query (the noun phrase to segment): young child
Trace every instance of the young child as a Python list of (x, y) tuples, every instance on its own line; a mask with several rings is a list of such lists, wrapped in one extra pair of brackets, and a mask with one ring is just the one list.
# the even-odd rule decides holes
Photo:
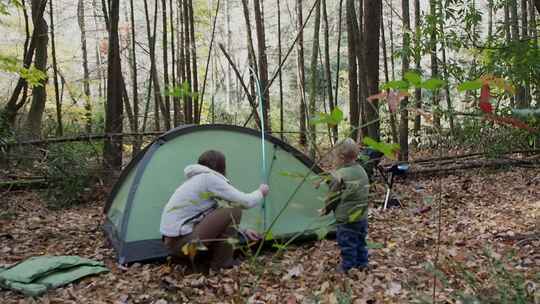
[(339, 143), (336, 149), (336, 154), (335, 158), (337, 170), (331, 173), (330, 192), (327, 198), (323, 214), (327, 214), (333, 211), (336, 218), (337, 226), (337, 241), (341, 251), (342, 262), (338, 268), (338, 272), (346, 273), (352, 268), (366, 269), (368, 262), (368, 251), (366, 245), (366, 239), (368, 227), (367, 217), (368, 213), (369, 180), (365, 171), (356, 161), (359, 150), (358, 146), (352, 139), (348, 138)]

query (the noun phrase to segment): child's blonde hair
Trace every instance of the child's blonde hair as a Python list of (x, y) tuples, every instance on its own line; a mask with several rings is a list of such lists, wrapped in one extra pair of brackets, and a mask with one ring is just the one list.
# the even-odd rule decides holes
[(357, 157), (359, 152), (359, 148), (357, 144), (354, 140), (350, 138), (346, 138), (338, 143), (336, 147), (336, 155), (340, 160), (345, 161), (351, 161), (356, 159)]

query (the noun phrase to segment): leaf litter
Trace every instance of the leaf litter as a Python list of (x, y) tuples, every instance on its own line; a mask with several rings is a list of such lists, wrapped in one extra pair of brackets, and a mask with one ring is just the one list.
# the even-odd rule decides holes
[[(382, 245), (370, 250), (370, 270), (366, 272), (353, 270), (347, 277), (334, 271), (340, 261), (338, 248), (332, 239), (291, 246), (278, 257), (268, 251), (253, 264), (247, 261), (238, 267), (207, 275), (191, 273), (186, 266), (163, 263), (135, 264), (126, 267), (116, 264), (114, 253), (101, 231), (103, 201), (68, 209), (52, 211), (46, 209), (36, 193), (27, 191), (4, 193), (0, 208), (0, 266), (8, 266), (28, 257), (45, 254), (56, 255), (72, 254), (103, 261), (112, 271), (107, 274), (86, 278), (62, 288), (58, 288), (37, 299), (27, 298), (11, 291), (0, 290), (1, 303), (152, 303), (156, 304), (183, 303), (408, 303), (421, 298), (431, 298), (434, 272), (426, 266), (434, 263), (437, 241), (438, 209), (442, 208), (440, 248), (438, 271), (444, 274), (447, 279), (436, 279), (437, 301), (451, 303), (450, 295), (455, 289), (471, 290), (470, 286), (459, 280), (452, 263), (458, 263), (473, 273), (480, 282), (485, 282), (484, 290), (490, 290), (488, 262), (483, 254), (488, 247), (494, 260), (503, 261), (513, 272), (520, 273), (526, 279), (526, 289), (533, 293), (539, 293), (538, 274), (540, 270), (540, 239), (531, 236), (540, 233), (540, 169), (513, 168), (505, 171), (472, 170), (468, 172), (442, 177), (442, 200), (439, 205), (437, 191), (439, 182), (437, 178), (410, 179), (398, 182), (395, 189), (404, 203), (404, 208), (381, 211), (372, 207), (368, 241)], [(384, 189), (374, 186), (375, 197), (382, 197)], [(504, 259), (511, 251), (515, 254), (509, 259)]]

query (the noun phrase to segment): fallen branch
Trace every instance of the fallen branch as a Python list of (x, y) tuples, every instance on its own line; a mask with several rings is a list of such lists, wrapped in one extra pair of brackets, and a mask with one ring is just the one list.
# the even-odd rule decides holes
[(408, 174), (413, 175), (435, 175), (444, 174), (455, 171), (460, 170), (472, 169), (479, 168), (497, 168), (505, 166), (523, 166), (523, 165), (535, 167), (540, 167), (540, 161), (528, 160), (505, 159), (503, 160), (479, 161), (475, 161), (469, 162), (461, 165), (446, 167), (442, 167), (440, 166), (433, 168), (410, 170)]
[[(471, 153), (451, 156), (439, 157), (420, 159), (414, 160), (409, 163), (414, 164), (441, 161), (448, 160), (452, 160), (472, 157), (479, 156), (483, 156), (489, 154), (485, 152), (477, 152), (475, 153)], [(532, 150), (518, 150), (505, 152), (500, 154), (501, 155), (506, 155), (522, 153), (531, 153), (533, 154), (540, 153), (540, 149), (534, 149)]]
[(44, 144), (44, 145), (61, 143), (72, 142), (88, 141), (95, 140), (107, 139), (115, 137), (124, 137), (147, 136), (153, 136), (162, 135), (164, 132), (144, 132), (140, 133), (118, 133), (100, 134), (86, 135), (82, 135), (71, 137), (54, 138), (50, 138), (38, 140), (33, 140), (17, 142), (9, 142), (2, 144), (8, 148), (17, 146), (40, 145)]

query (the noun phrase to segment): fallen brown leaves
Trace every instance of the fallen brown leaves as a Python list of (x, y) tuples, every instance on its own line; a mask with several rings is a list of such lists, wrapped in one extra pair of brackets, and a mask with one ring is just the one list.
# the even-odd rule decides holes
[[(100, 229), (102, 203), (58, 211), (50, 211), (44, 208), (36, 194), (25, 192), (4, 194), (0, 208), (0, 265), (8, 265), (28, 257), (41, 254), (73, 254), (104, 261), (112, 269), (111, 273), (89, 278), (53, 291), (38, 299), (30, 299), (9, 291), (0, 291), (2, 303), (216, 303), (408, 303), (415, 299), (431, 297), (433, 274), (425, 268), (426, 263), (434, 261), (437, 238), (437, 195), (438, 179), (424, 180), (407, 180), (398, 184), (397, 190), (407, 207), (383, 212), (372, 209), (369, 241), (384, 244), (384, 248), (370, 250), (370, 263), (374, 268), (367, 273), (354, 271), (347, 277), (336, 273), (335, 268), (339, 262), (339, 252), (334, 240), (325, 240), (289, 248), (280, 258), (269, 252), (253, 265), (247, 262), (234, 269), (208, 275), (190, 274), (184, 266), (160, 263), (132, 265), (128, 267), (119, 267), (114, 261), (114, 253), (107, 244)], [(517, 253), (508, 263), (512, 270), (523, 274), (528, 281), (535, 282), (534, 275), (540, 271), (540, 241), (534, 238), (524, 241), (522, 237), (537, 233), (540, 226), (540, 170), (514, 169), (494, 173), (476, 171), (457, 176), (452, 175), (442, 178), (442, 229), (439, 268), (449, 279), (452, 288), (445, 288), (437, 280), (437, 300), (446, 300), (453, 289), (468, 289), (467, 285), (458, 280), (454, 268), (450, 267), (450, 262), (459, 262), (475, 273), (478, 280), (486, 280), (488, 276), (487, 263), (481, 252), (487, 247), (491, 247), (496, 257), (503, 257), (513, 249)], [(417, 212), (429, 204), (433, 207), (423, 212)], [(380, 187), (374, 198), (383, 197)], [(485, 288), (494, 288), (486, 282)]]

